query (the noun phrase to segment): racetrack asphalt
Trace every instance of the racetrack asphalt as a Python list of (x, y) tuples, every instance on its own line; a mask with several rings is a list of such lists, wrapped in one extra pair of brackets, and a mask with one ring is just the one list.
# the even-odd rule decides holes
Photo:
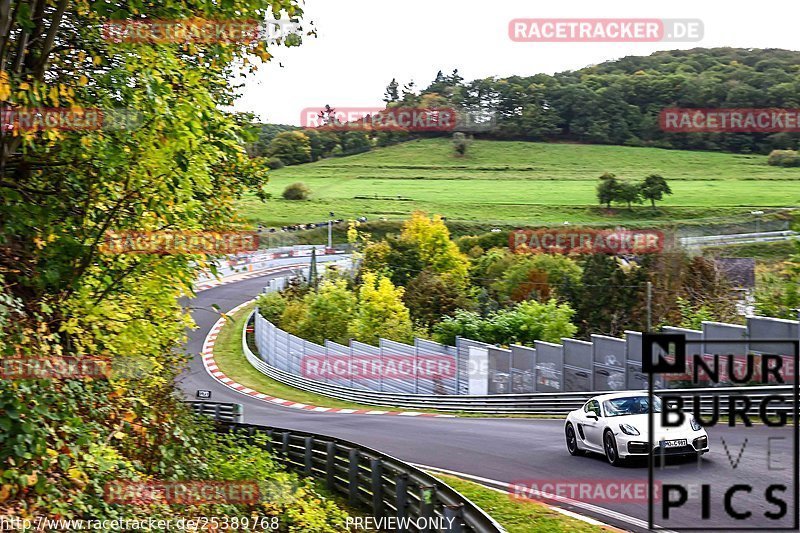
[[(179, 379), (179, 385), (188, 399), (194, 400), (197, 389), (212, 390), (212, 401), (244, 404), (244, 422), (334, 436), (363, 444), (409, 462), (436, 467), (524, 487), (541, 486), (545, 483), (572, 482), (571, 486), (561, 484), (562, 494), (575, 500), (558, 502), (559, 506), (631, 531), (645, 531), (648, 518), (648, 499), (642, 496), (641, 488), (648, 480), (647, 462), (618, 467), (610, 466), (602, 456), (572, 457), (565, 448), (563, 420), (495, 418), (415, 418), (309, 412), (266, 403), (234, 391), (210, 377), (203, 366), (200, 356), (204, 339), (219, 317), (212, 304), (226, 312), (258, 295), (269, 279), (282, 275), (273, 273), (209, 289), (182, 303), (192, 315), (198, 327), (190, 332), (186, 350), (195, 357)], [(708, 428), (712, 450), (701, 462), (673, 460), (653, 472), (656, 484), (678, 484), (688, 487), (688, 503), (671, 511), (668, 519), (663, 518), (661, 498), (654, 503), (654, 522), (662, 528), (730, 531), (736, 528), (755, 528), (771, 530), (796, 527), (797, 485), (797, 464), (794, 459), (796, 433), (793, 427), (773, 428), (758, 425), (747, 428), (719, 426)], [(786, 516), (778, 520), (767, 518), (763, 513), (776, 511), (780, 508), (765, 497), (767, 487), (774, 484), (786, 485), (786, 492), (773, 493), (787, 504)], [(753, 513), (746, 519), (734, 519), (725, 512), (724, 500), (726, 488), (737, 484), (752, 487), (752, 492), (739, 491), (730, 498), (733, 510)], [(701, 515), (701, 484), (709, 484), (710, 516), (705, 520)], [(582, 495), (574, 482), (582, 482), (593, 491)]]

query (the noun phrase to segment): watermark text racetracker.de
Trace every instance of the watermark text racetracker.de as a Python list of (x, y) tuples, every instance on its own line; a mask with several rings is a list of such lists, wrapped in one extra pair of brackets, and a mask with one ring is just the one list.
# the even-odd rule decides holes
[(278, 42), (292, 35), (298, 35), (302, 28), (299, 22), (287, 19), (271, 19), (261, 22), (251, 19), (233, 20), (191, 18), (179, 20), (153, 19), (119, 20), (109, 20), (101, 25), (101, 34), (104, 40), (114, 43), (141, 44), (177, 44), (188, 43), (197, 44), (230, 43), (248, 44), (259, 41)]
[(616, 229), (600, 230), (584, 228), (545, 228), (543, 229), (520, 229), (510, 232), (509, 241), (509, 246), (512, 252), (528, 251), (533, 252), (576, 254), (584, 253), (617, 254), (639, 254), (658, 253), (663, 250), (665, 237), (663, 232), (655, 230), (636, 230)]
[(323, 109), (312, 107), (301, 110), (300, 122), (303, 127), (326, 130), (341, 131), (351, 131), (426, 132), (483, 132), (493, 130), (497, 125), (497, 117), (494, 112), (483, 109), (440, 107), (428, 107), (424, 108), (412, 107), (334, 107), (327, 106)]
[(510, 21), (508, 30), (510, 39), (517, 42), (578, 42), (582, 43), (597, 42), (697, 42), (703, 38), (704, 30), (703, 22), (698, 19), (633, 19), (621, 18), (617, 19), (543, 18), (518, 18)]
[(306, 108), (301, 111), (301, 125), (306, 128), (319, 128), (342, 131), (351, 130), (368, 130), (422, 132), (445, 132), (454, 131), (458, 124), (458, 114), (454, 108), (446, 107), (415, 108), (411, 107), (380, 108), (374, 107), (339, 107), (322, 111), (318, 108)]
[(110, 232), (105, 235), (99, 247), (100, 252), (106, 254), (144, 254), (167, 255), (194, 254), (225, 255), (256, 251), (259, 247), (259, 233), (252, 231), (192, 231), (121, 232)]
[(235, 530), (250, 531), (277, 531), (280, 526), (279, 516), (208, 516), (161, 518), (152, 517), (142, 518), (88, 519), (75, 519), (53, 518), (42, 516), (27, 518), (0, 515), (0, 531), (4, 532), (57, 531), (71, 532), (78, 531), (99, 531), (103, 532), (114, 531), (216, 531)]
[(800, 132), (800, 109), (778, 108), (667, 108), (662, 110), (659, 116), (661, 131), (679, 133), (757, 133)]
[(456, 360), (452, 357), (436, 355), (398, 356), (391, 355), (377, 356), (366, 355), (340, 356), (307, 355), (302, 358), (301, 373), (306, 378), (319, 380), (339, 378), (357, 380), (394, 379), (406, 380), (451, 378), (456, 375)]
[(142, 125), (142, 115), (137, 111), (121, 108), (73, 107), (23, 107), (1, 106), (0, 111), (0, 128), (7, 133), (26, 132), (52, 130), (71, 131), (97, 131), (134, 130)]
[[(647, 480), (613, 479), (529, 479), (512, 481), (509, 488), (509, 496), (514, 500), (526, 500), (543, 501), (568, 499), (594, 503), (606, 503), (613, 502), (646, 504), (649, 500), (649, 488)], [(657, 483), (655, 499), (658, 501), (660, 484)]]
[(155, 363), (149, 358), (142, 356), (119, 356), (109, 357), (85, 356), (81, 357), (71, 356), (53, 356), (49, 357), (6, 357), (0, 358), (0, 379), (9, 380), (31, 380), (38, 379), (57, 380), (114, 379), (142, 379), (149, 375), (155, 367)]
[(254, 481), (220, 481), (206, 480), (184, 481), (152, 481), (140, 482), (124, 480), (118, 480), (107, 483), (104, 488), (104, 498), (106, 502), (115, 504), (146, 505), (162, 503), (168, 504), (189, 505), (225, 503), (238, 504), (256, 504), (261, 500), (259, 484)]

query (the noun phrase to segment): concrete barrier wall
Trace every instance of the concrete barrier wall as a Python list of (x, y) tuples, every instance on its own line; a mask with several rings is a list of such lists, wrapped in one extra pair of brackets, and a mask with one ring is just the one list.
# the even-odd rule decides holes
[[(256, 313), (255, 336), (261, 360), (280, 370), (298, 375), (302, 373), (302, 359), (306, 356), (348, 358), (365, 356), (402, 361), (417, 362), (426, 357), (442, 357), (451, 364), (454, 371), (448, 375), (431, 378), (401, 379), (381, 376), (355, 380), (335, 377), (321, 380), (335, 385), (379, 392), (443, 395), (477, 395), (514, 393), (607, 391), (648, 388), (647, 376), (642, 372), (642, 340), (640, 332), (626, 331), (624, 339), (592, 334), (591, 341), (563, 338), (561, 345), (537, 340), (532, 347), (515, 345), (505, 348), (465, 338), (457, 338), (455, 346), (447, 346), (424, 339), (415, 338), (413, 346), (381, 338), (377, 346), (353, 341), (347, 346), (327, 341), (322, 347), (286, 333)], [(750, 317), (746, 326), (714, 322), (703, 322), (701, 331), (667, 326), (662, 332), (683, 334), (692, 342), (687, 346), (690, 353), (711, 354), (778, 354), (783, 356), (787, 376), (793, 376), (795, 361), (792, 344), (769, 342), (778, 339), (792, 340), (800, 337), (800, 323), (793, 321), (762, 317)], [(704, 343), (709, 340), (746, 340), (748, 343)], [(274, 281), (264, 290), (275, 290), (283, 284)], [(661, 387), (664, 383), (656, 382), (654, 386)]]

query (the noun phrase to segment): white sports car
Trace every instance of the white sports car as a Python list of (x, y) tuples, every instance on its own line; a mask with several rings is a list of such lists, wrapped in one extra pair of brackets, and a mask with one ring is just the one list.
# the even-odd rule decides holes
[[(580, 455), (586, 452), (604, 453), (609, 463), (616, 466), (631, 457), (648, 457), (648, 415), (649, 399), (647, 394), (640, 391), (631, 391), (594, 396), (579, 409), (569, 412), (565, 425), (566, 446), (571, 455)], [(655, 433), (653, 452), (656, 456), (665, 455), (699, 455), (709, 451), (707, 433), (690, 414), (686, 414), (684, 424), (679, 427), (661, 427), (660, 422), (660, 415), (654, 416), (654, 425)], [(654, 413), (661, 413), (661, 399), (654, 397)]]

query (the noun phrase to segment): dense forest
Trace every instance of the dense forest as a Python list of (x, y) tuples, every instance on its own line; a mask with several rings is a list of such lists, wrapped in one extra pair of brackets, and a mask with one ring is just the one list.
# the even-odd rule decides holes
[[(387, 106), (422, 107), (453, 107), (476, 120), (478, 124), (464, 124), (463, 130), (484, 139), (579, 142), (684, 149), (717, 150), (741, 153), (767, 153), (775, 149), (797, 149), (800, 144), (800, 133), (671, 133), (662, 131), (659, 125), (659, 115), (662, 109), (670, 107), (706, 108), (800, 108), (800, 52), (778, 49), (697, 48), (689, 50), (660, 51), (648, 56), (632, 56), (554, 75), (540, 74), (502, 78), (492, 77), (466, 82), (456, 69), (449, 75), (440, 71), (426, 88), (420, 90), (412, 80), (403, 86), (394, 78), (387, 87), (383, 99)], [(406, 139), (403, 135), (380, 132), (372, 138), (375, 145), (384, 145)], [(354, 149), (337, 150), (328, 155), (342, 155), (364, 150), (351, 141)], [(267, 148), (262, 136), (262, 148)]]

